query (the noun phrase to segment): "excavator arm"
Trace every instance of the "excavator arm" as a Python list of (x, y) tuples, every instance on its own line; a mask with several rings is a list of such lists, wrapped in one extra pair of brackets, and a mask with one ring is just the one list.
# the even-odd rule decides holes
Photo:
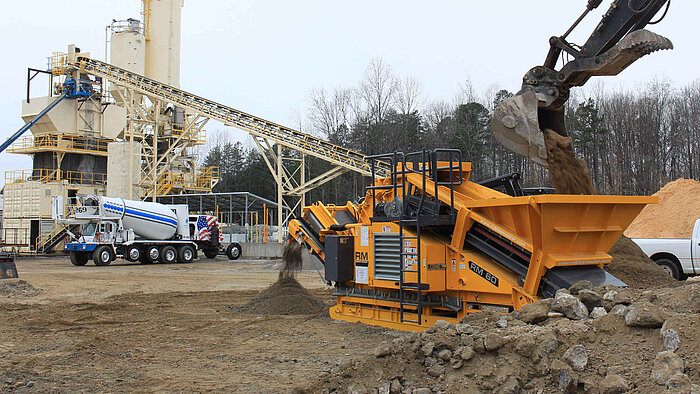
[[(542, 130), (550, 129), (563, 136), (568, 135), (564, 119), (564, 106), (569, 97), (571, 87), (582, 86), (593, 76), (608, 76), (617, 75), (641, 57), (656, 51), (673, 48), (671, 40), (644, 29), (647, 25), (657, 23), (665, 16), (671, 0), (615, 0), (585, 43), (580, 47), (567, 41), (567, 37), (589, 13), (600, 5), (603, 0), (589, 0), (583, 13), (562, 36), (549, 38), (550, 48), (543, 65), (532, 68), (524, 76), (521, 90), (515, 95), (505, 100), (496, 108), (492, 122), (492, 129), (498, 141), (507, 148), (543, 166), (547, 167), (547, 155)], [(650, 20), (665, 7), (663, 14), (655, 23)], [(567, 58), (560, 69), (555, 68), (560, 57)]]

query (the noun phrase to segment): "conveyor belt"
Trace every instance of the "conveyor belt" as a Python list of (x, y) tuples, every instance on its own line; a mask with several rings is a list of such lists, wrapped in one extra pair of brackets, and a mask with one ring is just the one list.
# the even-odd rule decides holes
[[(80, 71), (107, 79), (111, 82), (187, 109), (193, 113), (210, 118), (246, 131), (255, 137), (259, 137), (271, 140), (289, 149), (293, 149), (367, 176), (371, 176), (371, 170), (363, 154), (335, 145), (317, 138), (265, 120), (235, 109), (184, 91), (179, 89), (97, 60), (79, 56), (75, 65)], [(383, 163), (379, 163), (379, 172), (388, 173), (388, 167), (382, 168)]]

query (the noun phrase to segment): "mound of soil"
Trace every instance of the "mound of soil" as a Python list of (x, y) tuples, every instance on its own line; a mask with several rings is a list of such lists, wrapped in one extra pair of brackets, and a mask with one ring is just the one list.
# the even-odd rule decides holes
[(29, 283), (23, 280), (19, 280), (15, 281), (0, 281), (0, 296), (33, 296), (39, 293), (41, 291)]
[(320, 300), (313, 295), (306, 289), (293, 277), (280, 277), (280, 279), (263, 291), (249, 302), (239, 308), (239, 312), (261, 315), (312, 315), (321, 313), (327, 306)]
[(700, 182), (689, 179), (678, 179), (667, 184), (654, 195), (659, 197), (659, 203), (647, 205), (627, 229), (624, 234), (631, 238), (691, 238), (695, 221), (700, 217)]
[[(700, 296), (700, 283), (657, 291), (653, 293), (610, 286), (579, 291), (578, 296), (559, 294), (555, 300), (544, 300), (534, 305), (527, 313), (522, 310), (505, 315), (489, 311), (471, 314), (456, 325), (442, 321), (421, 333), (411, 333), (383, 343), (370, 355), (362, 354), (353, 362), (338, 366), (311, 382), (296, 389), (302, 392), (426, 392), (466, 392), (535, 393), (567, 392), (618, 393), (630, 391), (639, 392), (694, 392), (700, 389), (700, 369), (699, 365), (700, 338), (697, 334), (697, 326), (700, 322), (700, 309), (690, 309), (689, 301)], [(567, 318), (562, 307), (564, 298), (576, 303), (596, 301), (600, 306), (580, 306), (592, 311), (591, 317), (578, 320)], [(678, 308), (670, 307), (669, 301), (680, 302)]]
[(680, 284), (665, 271), (655, 263), (640, 249), (638, 245), (628, 238), (623, 235), (615, 244), (608, 253), (613, 257), (613, 261), (605, 267), (605, 270), (624, 282), (629, 286), (635, 288), (646, 288), (664, 286), (676, 286)]

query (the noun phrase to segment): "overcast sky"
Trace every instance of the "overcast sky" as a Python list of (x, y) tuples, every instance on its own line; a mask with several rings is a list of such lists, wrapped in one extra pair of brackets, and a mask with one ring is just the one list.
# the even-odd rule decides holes
[[(296, 128), (312, 88), (353, 86), (360, 80), (370, 59), (380, 57), (391, 65), (397, 76), (413, 76), (422, 83), (426, 99), (452, 100), (468, 78), (479, 93), (493, 85), (517, 92), (523, 74), (530, 68), (543, 62), (551, 35), (561, 35), (585, 8), (586, 0), (418, 1), (319, 1), (185, 0), (182, 25), (181, 88), (266, 119)], [(4, 140), (21, 126), (21, 101), (25, 95), (27, 67), (46, 68), (47, 58), (53, 51), (65, 51), (68, 44), (74, 43), (98, 59), (104, 59), (105, 27), (113, 19), (140, 18), (141, 0), (67, 0), (63, 1), (33, 0), (5, 4), (0, 30), (6, 60), (0, 64), (4, 92), (0, 97), (0, 138)], [(653, 54), (635, 63), (619, 77), (606, 79), (608, 88), (632, 88), (656, 78), (668, 78), (680, 87), (700, 77), (695, 25), (700, 14), (700, 1), (673, 0), (667, 19), (649, 29), (672, 39), (674, 51)], [(569, 38), (581, 45), (611, 2), (607, 0)], [(0, 170), (32, 168), (28, 156), (0, 153)], [(37, 78), (32, 95), (40, 95), (48, 89), (46, 79)], [(232, 132), (233, 138), (246, 141), (246, 133)], [(208, 130), (222, 129), (218, 124), (209, 123)]]

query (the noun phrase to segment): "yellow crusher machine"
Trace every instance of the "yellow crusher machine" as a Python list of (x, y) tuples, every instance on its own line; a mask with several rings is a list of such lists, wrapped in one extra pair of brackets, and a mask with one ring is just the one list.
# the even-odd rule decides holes
[[(338, 303), (329, 310), (332, 318), (405, 330), (422, 330), (441, 320), (456, 322), (467, 314), (489, 308), (506, 312), (554, 294), (558, 290), (585, 279), (596, 285), (608, 284), (625, 285), (602, 268), (613, 259), (607, 252), (646, 204), (658, 202), (656, 197), (548, 194), (524, 196), (512, 196), (469, 180), (471, 163), (462, 161), (459, 150), (440, 149), (406, 154), (396, 153), (367, 157), (374, 174), (364, 198), (357, 204), (349, 202), (343, 206), (316, 204), (304, 207), (300, 217), (290, 222), (290, 237), (305, 246), (325, 263), (325, 280), (334, 285)], [(374, 176), (387, 166), (391, 168), (389, 176)]]

